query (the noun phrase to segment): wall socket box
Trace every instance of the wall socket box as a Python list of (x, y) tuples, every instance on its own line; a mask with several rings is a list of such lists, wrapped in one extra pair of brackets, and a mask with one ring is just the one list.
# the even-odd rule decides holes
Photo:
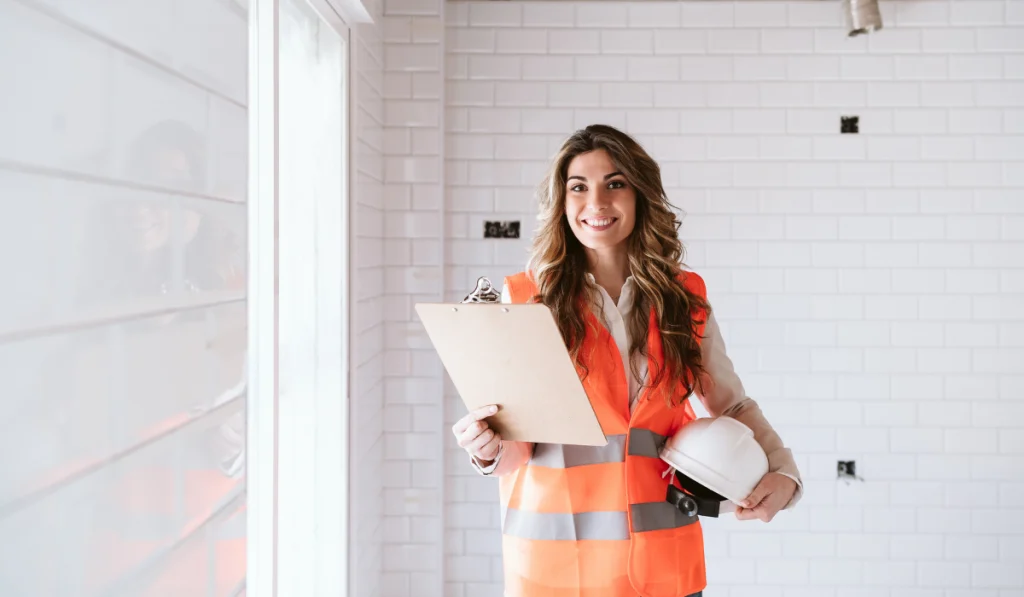
[(837, 461), (837, 477), (841, 479), (858, 479), (856, 472), (856, 462), (851, 460), (852, 461)]
[(511, 238), (518, 239), (520, 236), (520, 221), (485, 221), (484, 226), (484, 238)]

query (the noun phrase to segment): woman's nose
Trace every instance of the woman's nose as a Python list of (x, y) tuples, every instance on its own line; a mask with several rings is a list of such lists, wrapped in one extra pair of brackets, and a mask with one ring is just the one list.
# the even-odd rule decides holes
[(594, 189), (591, 193), (588, 199), (588, 207), (596, 211), (606, 209), (610, 204), (610, 197), (605, 193), (603, 189)]

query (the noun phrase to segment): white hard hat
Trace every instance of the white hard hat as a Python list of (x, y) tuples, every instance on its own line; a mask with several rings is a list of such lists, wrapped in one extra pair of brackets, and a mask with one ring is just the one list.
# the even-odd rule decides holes
[(746, 499), (769, 469), (768, 460), (750, 428), (733, 418), (722, 416), (696, 419), (683, 427), (667, 440), (660, 454), (661, 458), (679, 473), (714, 493), (736, 504)]

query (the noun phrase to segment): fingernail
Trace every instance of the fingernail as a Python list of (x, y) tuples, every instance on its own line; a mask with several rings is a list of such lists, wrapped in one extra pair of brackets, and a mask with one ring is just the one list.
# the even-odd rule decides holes
[(489, 412), (494, 413), (496, 413), (498, 409), (497, 406), (491, 406), (489, 410)]

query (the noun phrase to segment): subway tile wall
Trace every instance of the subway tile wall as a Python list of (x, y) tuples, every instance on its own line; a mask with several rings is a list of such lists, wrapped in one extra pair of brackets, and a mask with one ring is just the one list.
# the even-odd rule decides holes
[(384, 187), (385, 140), (384, 127), (384, 43), (381, 22), (383, 8), (380, 2), (364, 2), (365, 7), (375, 22), (355, 25), (350, 36), (352, 129), (351, 147), (353, 152), (351, 211), (352, 217), (352, 353), (350, 486), (352, 490), (350, 512), (350, 591), (352, 595), (381, 595), (384, 529), (383, 484), (384, 432), (385, 350), (384, 279), (385, 212)]
[[(885, 29), (870, 37), (847, 38), (837, 2), (450, 2), (445, 5), (444, 65), (435, 51), (435, 4), (404, 0), (409, 15), (389, 27), (389, 76), (388, 124), (415, 127), (389, 136), (402, 150), (388, 168), (403, 184), (388, 186), (389, 207), (410, 211), (395, 221), (388, 242), (388, 296), (396, 318), (388, 340), (401, 344), (406, 381), (395, 380), (386, 423), (407, 438), (391, 455), (404, 458), (436, 438), (436, 385), (430, 352), (407, 354), (429, 348), (409, 314), (409, 300), (441, 292), (450, 300), (460, 299), (482, 274), (498, 279), (523, 268), (534, 223), (534, 190), (562, 139), (575, 128), (594, 122), (612, 123), (636, 135), (660, 162), (670, 198), (685, 215), (681, 232), (689, 265), (705, 276), (735, 363), (748, 389), (796, 452), (807, 486), (806, 500), (768, 525), (720, 520), (705, 524), (711, 596), (1008, 597), (1024, 594), (1024, 353), (1018, 338), (1024, 319), (1024, 0), (882, 1)], [(446, 429), (465, 411), (450, 387), (445, 394), (445, 461), (392, 462), (387, 481), (411, 487), (443, 470), (445, 596), (502, 595), (496, 482), (474, 475)], [(485, 219), (520, 219), (525, 233), (521, 240), (483, 240)], [(836, 460), (856, 459), (863, 482), (836, 482)], [(859, 115), (860, 134), (840, 136), (840, 116)], [(420, 586), (399, 584), (388, 595), (420, 595)], [(444, 121), (443, 161), (438, 158), (434, 128)], [(396, 521), (390, 537), (405, 540), (412, 529)], [(442, 167), (445, 192), (441, 206), (435, 194)], [(438, 102), (437, 69), (444, 69), (443, 100)]]
[(383, 106), (384, 141), (383, 300), (377, 304), (384, 318), (383, 355), (383, 465), (379, 473), (382, 477), (383, 540), (381, 596), (442, 597), (444, 584), (443, 527), (444, 516), (444, 415), (442, 407), (442, 369), (429, 341), (415, 317), (414, 304), (420, 301), (439, 301), (442, 297), (444, 241), (443, 142), (443, 70), (444, 4), (442, 0), (385, 0), (381, 31), (384, 43)]

